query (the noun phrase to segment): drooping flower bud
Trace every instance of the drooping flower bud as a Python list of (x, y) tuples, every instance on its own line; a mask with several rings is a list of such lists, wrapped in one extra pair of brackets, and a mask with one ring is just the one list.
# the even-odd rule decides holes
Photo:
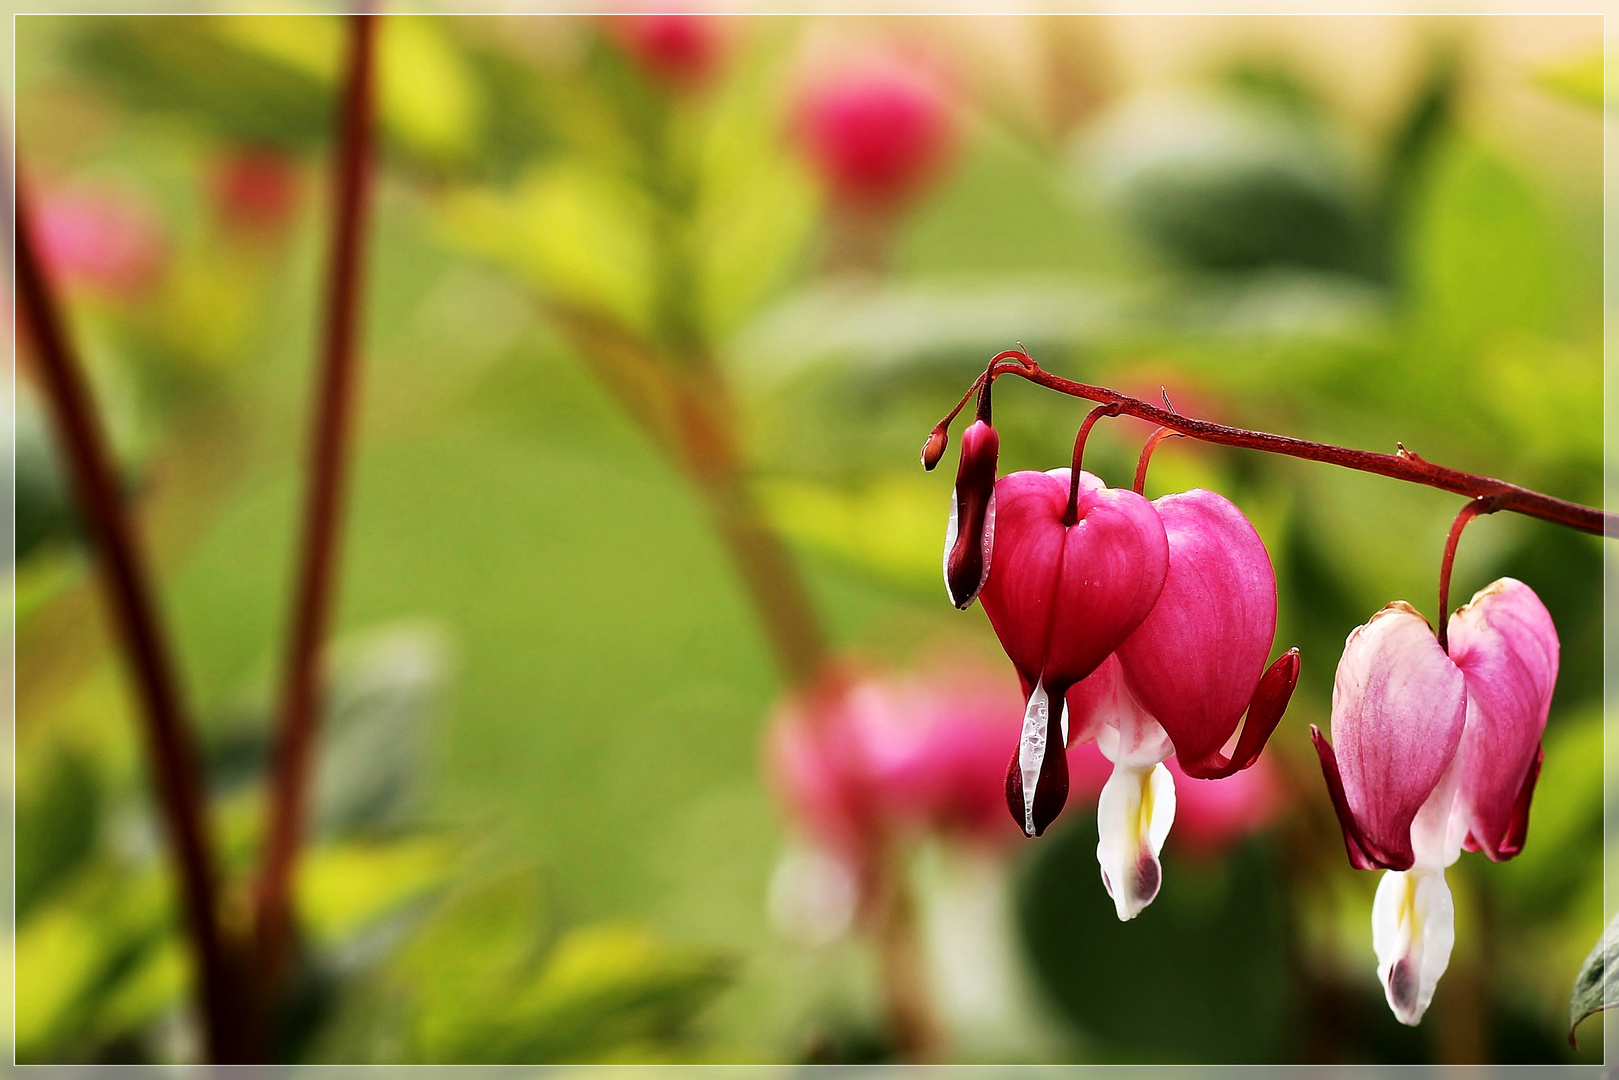
[(1312, 727), (1312, 734), (1352, 865), (1362, 869), (1387, 868), (1373, 908), (1374, 945), (1387, 1001), (1401, 1023), (1418, 1024), (1447, 965), (1453, 940), (1453, 906), (1443, 873), (1466, 846), (1500, 862), (1520, 852), (1526, 835), (1529, 806), (1541, 759), (1540, 744), (1558, 668), (1559, 645), (1549, 614), (1527, 585), (1503, 578), (1482, 590), (1448, 621), (1449, 656), (1423, 618), (1402, 601), (1390, 605), (1350, 636), (1338, 670), (1333, 702), (1332, 746)]
[(931, 472), (937, 466), (949, 444), (948, 430), (941, 426), (932, 431), (925, 443), (921, 455), (921, 462), (925, 470)]
[[(957, 608), (965, 610), (974, 602), (990, 573), (996, 518), (996, 472), (999, 442), (998, 435), (989, 422), (987, 407), (980, 407), (981, 416), (963, 432), (958, 476), (954, 487), (943, 560), (943, 573), (949, 596)], [(987, 403), (987, 385), (980, 400)]]

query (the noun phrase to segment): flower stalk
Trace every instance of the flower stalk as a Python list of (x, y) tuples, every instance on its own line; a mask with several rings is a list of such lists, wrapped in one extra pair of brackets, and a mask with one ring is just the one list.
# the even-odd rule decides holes
[(1475, 498), (1487, 497), (1497, 501), (1496, 509), (1513, 512), (1596, 535), (1619, 538), (1619, 515), (1545, 494), (1504, 481), (1434, 464), (1401, 446), (1396, 454), (1379, 453), (1223, 425), (1189, 417), (1107, 388), (1072, 381), (1046, 372), (1024, 351), (1012, 349), (998, 354), (936, 430), (942, 430), (959, 413), (983, 380), (1011, 374), (1066, 395), (1117, 406), (1118, 413), (1142, 419), (1200, 441), (1316, 461), (1414, 483)]
[(357, 14), (350, 17), (347, 66), (334, 168), (333, 220), (320, 379), (316, 391), (299, 568), (279, 715), (280, 721), (261, 860), (254, 899), (255, 935), (262, 976), (272, 986), (284, 976), (293, 935), (291, 889), (304, 823), (309, 781), (322, 707), (322, 655), (336, 591), (338, 553), (359, 368), (360, 300), (367, 213), (373, 180), (373, 94), (376, 15)]
[(242, 982), (219, 921), (219, 873), (197, 754), (148, 568), (122, 503), (115, 467), (74, 347), (39, 256), (28, 202), (20, 185), (15, 193), (15, 248), (18, 303), (31, 336), (45, 394), (54, 413), (62, 445), (94, 543), (113, 620), (124, 643), (137, 690), (158, 801), (179, 880), (183, 915), (198, 974), (198, 1002), (210, 1059), (222, 1062), (248, 1061), (249, 1032), (244, 1020)]

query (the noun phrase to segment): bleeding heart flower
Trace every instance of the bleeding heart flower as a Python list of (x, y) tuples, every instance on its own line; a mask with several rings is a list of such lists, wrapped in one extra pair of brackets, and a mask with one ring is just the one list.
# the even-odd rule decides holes
[[(1162, 878), (1158, 856), (1176, 814), (1175, 780), (1163, 762), (1172, 755), (1186, 775), (1209, 779), (1227, 777), (1253, 764), (1284, 711), (1296, 683), (1299, 663), (1294, 649), (1266, 668), (1276, 624), (1276, 592), (1273, 572), (1263, 542), (1236, 506), (1213, 492), (1196, 490), (1161, 498), (1152, 504), (1166, 532), (1168, 560), (1164, 586), (1151, 611), (1104, 665), (1068, 693), (1071, 745), (1094, 735), (1103, 754), (1114, 764), (1112, 776), (1100, 792), (1098, 856), (1102, 877), (1121, 919), (1131, 919), (1155, 898)], [(1221, 751), (1243, 724), (1232, 755)]]
[[(1189, 775), (1211, 779), (1230, 775), (1254, 762), (1283, 714), (1296, 684), (1299, 662), (1297, 650), (1289, 651), (1265, 669), (1275, 635), (1277, 608), (1275, 577), (1264, 544), (1248, 520), (1235, 505), (1214, 492), (1200, 489), (1165, 496), (1153, 502), (1168, 537), (1169, 565), (1162, 594), (1142, 625), (1119, 646), (1118, 655), (1124, 676), (1135, 698), (1168, 734), (1182, 769)], [(1220, 753), (1247, 713), (1247, 720), (1232, 756)]]
[[(1169, 561), (1165, 530), (1151, 504), (1133, 491), (1110, 489), (1091, 473), (1080, 473), (1070, 513), (1070, 471), (1017, 472), (996, 484), (996, 554), (981, 595), (985, 612), (1022, 680), (1026, 701), (1022, 738), (1006, 774), (1007, 805), (1028, 836), (1040, 835), (1061, 810), (1067, 795), (1066, 745), (1071, 741), (1065, 704), (1068, 689), (1095, 671), (1150, 612), (1162, 589)], [(1059, 753), (1048, 752), (1053, 741)]]
[(1373, 907), (1374, 946), (1388, 1003), (1401, 1023), (1418, 1024), (1447, 965), (1454, 939), (1452, 900), (1443, 874), (1465, 847), (1500, 861), (1518, 854), (1525, 840), (1529, 807), (1542, 756), (1540, 745), (1558, 669), (1559, 643), (1550, 616), (1530, 588), (1505, 577), (1480, 591), (1448, 620), (1449, 655), (1442, 649), (1426, 620), (1402, 601), (1391, 604), (1350, 635), (1338, 668), (1333, 699), (1331, 746), (1313, 726), (1312, 734), (1352, 865), (1362, 869), (1386, 868)]

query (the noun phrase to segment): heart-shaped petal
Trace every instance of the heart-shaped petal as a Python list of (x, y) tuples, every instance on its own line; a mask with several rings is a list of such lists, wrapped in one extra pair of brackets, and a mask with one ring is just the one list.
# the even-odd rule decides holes
[(1277, 611), (1275, 576), (1263, 542), (1238, 507), (1214, 492), (1196, 489), (1160, 498), (1153, 503), (1167, 535), (1169, 554), (1167, 574), (1161, 594), (1145, 621), (1118, 647), (1118, 656), (1133, 693), (1167, 731), (1183, 764), (1202, 761), (1215, 755), (1237, 729), (1265, 670), (1275, 631)]
[(1483, 850), (1495, 862), (1518, 853), (1527, 827), (1528, 795), (1534, 789), (1530, 769), (1536, 768), (1559, 663), (1559, 641), (1549, 613), (1532, 589), (1515, 579), (1503, 578), (1484, 588), (1451, 617), (1449, 627), (1450, 657), (1466, 678), (1467, 720), (1460, 747), (1462, 774), (1456, 811), (1465, 827), (1469, 849)]
[(1160, 593), (1168, 566), (1168, 545), (1163, 526), (1151, 504), (1133, 492), (1108, 488), (1088, 472), (1080, 476), (1076, 522), (1064, 525), (1070, 470), (1061, 469), (1046, 473), (1018, 472), (1001, 479), (996, 488), (996, 555), (980, 599), (1006, 651), (1028, 684), (1042, 682), (1056, 696), (1094, 671), (1147, 616)]
[(1412, 833), (1413, 822), (1440, 786), (1460, 744), (1467, 711), (1463, 674), (1442, 650), (1426, 620), (1406, 603), (1395, 601), (1350, 635), (1337, 670), (1332, 707), (1332, 748), (1318, 742), (1330, 788), (1339, 786), (1343, 800), (1334, 799), (1348, 841), (1357, 841), (1371, 861), (1386, 868), (1404, 870), (1417, 862)]

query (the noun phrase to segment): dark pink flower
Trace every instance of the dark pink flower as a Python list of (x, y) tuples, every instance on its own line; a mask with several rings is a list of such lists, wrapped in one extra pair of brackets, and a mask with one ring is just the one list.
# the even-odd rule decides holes
[(68, 280), (112, 294), (130, 295), (153, 283), (166, 258), (166, 246), (156, 216), (142, 203), (123, 193), (85, 189), (55, 193), (44, 198), (37, 209), (35, 229), (43, 260), (51, 271)]
[(695, 89), (707, 84), (716, 73), (724, 53), (724, 43), (718, 16), (670, 10), (666, 12), (617, 15), (607, 18), (608, 33), (653, 82), (668, 90), (683, 91)]
[(1168, 565), (1168, 547), (1163, 525), (1148, 501), (1131, 491), (1108, 488), (1089, 472), (1080, 475), (1073, 521), (1066, 521), (1071, 471), (1062, 468), (1048, 473), (1017, 472), (996, 484), (996, 554), (981, 596), (985, 612), (1019, 674), (1027, 698), (1022, 735), (1005, 779), (1008, 805), (1028, 836), (1040, 835), (1061, 810), (1067, 795), (1066, 754), (1047, 752), (1051, 741), (1061, 750), (1071, 739), (1065, 702), (1068, 689), (1095, 671), (1147, 616), (1161, 591)]
[(1450, 616), (1448, 656), (1424, 618), (1402, 601), (1391, 604), (1350, 635), (1338, 669), (1333, 700), (1331, 745), (1312, 727), (1313, 737), (1352, 865), (1362, 869), (1386, 868), (1373, 908), (1373, 938), (1387, 999), (1397, 1018), (1410, 1025), (1419, 1022), (1445, 969), (1454, 940), (1453, 907), (1444, 872), (1466, 846), (1499, 861), (1518, 854), (1526, 838), (1529, 808), (1541, 761), (1540, 746), (1558, 669), (1559, 643), (1550, 616), (1532, 590), (1514, 579), (1499, 579)]
[(809, 87), (797, 107), (797, 131), (808, 157), (834, 199), (863, 208), (890, 209), (909, 201), (939, 174), (954, 146), (954, 124), (946, 98), (930, 77), (892, 62), (823, 76)]

